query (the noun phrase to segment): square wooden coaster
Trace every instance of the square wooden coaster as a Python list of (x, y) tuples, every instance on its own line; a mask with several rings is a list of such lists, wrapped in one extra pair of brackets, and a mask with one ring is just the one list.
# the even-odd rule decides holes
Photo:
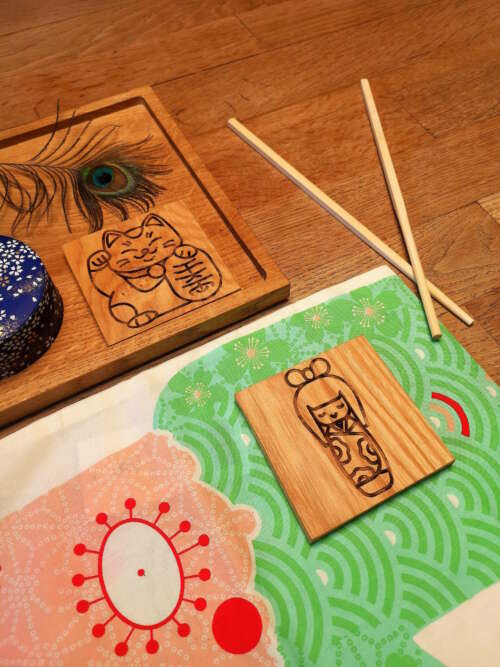
[(190, 211), (180, 200), (155, 209), (154, 213), (144, 214), (128, 222), (126, 226), (116, 225), (79, 238), (62, 246), (66, 258), (108, 345), (121, 341), (168, 320), (181, 317), (186, 313), (202, 308), (209, 311), (210, 304), (238, 290), (238, 285)]
[(375, 351), (364, 337), (359, 337), (237, 393), (236, 400), (244, 413), (298, 518), (310, 543), (439, 470), (453, 463), (453, 457)]

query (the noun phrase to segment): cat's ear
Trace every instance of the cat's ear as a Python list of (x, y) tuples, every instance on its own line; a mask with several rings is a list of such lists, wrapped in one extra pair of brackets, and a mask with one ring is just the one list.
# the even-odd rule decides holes
[(111, 247), (116, 241), (116, 240), (122, 236), (122, 233), (118, 231), (106, 231), (103, 235), (103, 245), (105, 249)]
[(163, 226), (170, 227), (169, 223), (164, 219), (160, 216), (156, 214), (149, 214), (144, 220), (142, 224), (143, 227), (150, 226)]

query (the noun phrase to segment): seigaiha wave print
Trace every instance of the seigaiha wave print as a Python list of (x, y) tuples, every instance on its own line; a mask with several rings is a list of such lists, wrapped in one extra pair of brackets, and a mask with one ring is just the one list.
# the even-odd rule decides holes
[[(154, 427), (169, 430), (197, 456), (202, 468), (202, 479), (236, 503), (249, 505), (260, 515), (262, 527), (254, 542), (257, 590), (268, 599), (274, 611), (280, 651), (288, 666), (418, 667), (441, 664), (413, 638), (438, 619), (444, 618), (500, 579), (500, 538), (498, 527), (500, 511), (498, 450), (500, 446), (500, 390), (447, 330), (438, 344), (430, 342), (421, 305), (398, 277), (387, 277), (220, 347), (179, 371), (162, 391), (156, 407)], [(367, 338), (456, 458), (454, 465), (310, 546), (233, 397), (235, 392), (362, 333)]]

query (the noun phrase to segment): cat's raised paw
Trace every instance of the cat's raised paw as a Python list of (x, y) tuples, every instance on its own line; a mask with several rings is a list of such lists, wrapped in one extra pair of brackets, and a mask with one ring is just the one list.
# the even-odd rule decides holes
[(93, 253), (88, 259), (88, 266), (91, 271), (99, 271), (107, 266), (110, 258), (110, 254), (106, 251), (100, 249)]

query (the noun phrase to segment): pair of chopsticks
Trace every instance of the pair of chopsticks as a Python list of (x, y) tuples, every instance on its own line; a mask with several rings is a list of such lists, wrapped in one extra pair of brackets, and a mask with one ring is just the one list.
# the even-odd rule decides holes
[(398, 219), (415, 277), (416, 282), (427, 320), (432, 339), (437, 341), (441, 336), (441, 331), (417, 249), (408, 217), (406, 207), (386, 140), (368, 79), (361, 79), (361, 86), (362, 92), (380, 160), (396, 215)]
[(431, 295), (452, 313), (466, 324), (471, 325), (474, 319), (425, 277), (409, 221), (404, 201), (368, 81), (363, 78), (361, 85), (366, 107), (391, 198), (399, 221), (411, 263), (407, 262), (358, 220), (327, 195), (235, 118), (229, 120), (228, 125), (235, 133), (328, 212), (335, 217), (351, 231), (417, 284), (433, 341), (441, 338), (441, 332), (432, 301)]

